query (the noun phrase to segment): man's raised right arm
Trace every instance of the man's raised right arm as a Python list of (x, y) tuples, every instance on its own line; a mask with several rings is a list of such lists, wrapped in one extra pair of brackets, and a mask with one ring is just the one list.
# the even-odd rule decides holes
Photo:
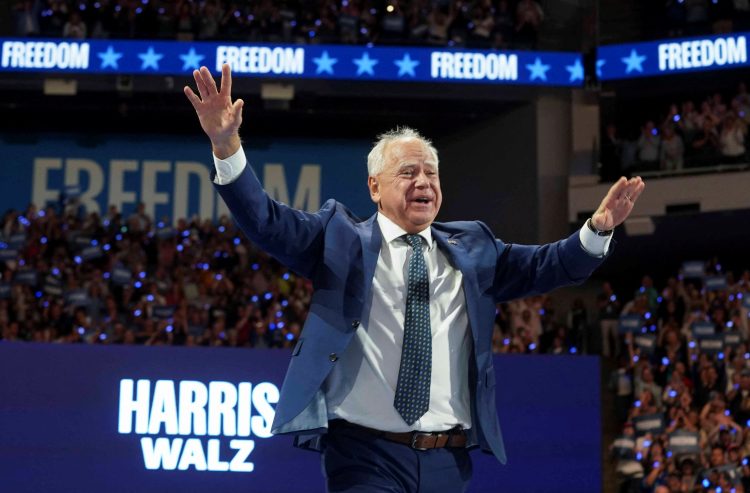
[(211, 141), (216, 171), (214, 184), (245, 234), (261, 248), (301, 275), (310, 278), (322, 249), (324, 225), (333, 210), (332, 204), (326, 204), (322, 210), (314, 214), (297, 210), (273, 200), (266, 194), (254, 173), (247, 166), (239, 135), (244, 102), (240, 99), (232, 102), (231, 93), (232, 80), (230, 67), (226, 64), (222, 68), (221, 84), (219, 89), (208, 69), (204, 67), (193, 72), (199, 96), (188, 85), (183, 90), (197, 113), (201, 126)]

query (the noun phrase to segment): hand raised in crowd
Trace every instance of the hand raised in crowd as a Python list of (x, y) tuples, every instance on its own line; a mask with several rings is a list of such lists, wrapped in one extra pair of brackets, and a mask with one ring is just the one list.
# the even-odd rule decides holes
[(193, 74), (200, 96), (196, 95), (194, 91), (188, 86), (184, 86), (184, 92), (196, 111), (200, 122), (201, 126), (211, 141), (214, 154), (221, 159), (228, 157), (235, 153), (240, 147), (239, 128), (242, 122), (242, 110), (244, 103), (242, 98), (232, 102), (231, 93), (232, 82), (229, 64), (223, 64), (222, 69), (221, 87), (218, 89), (213, 77), (207, 67), (203, 66), (199, 70), (195, 70)]
[(613, 229), (620, 224), (625, 221), (632, 211), (636, 201), (645, 188), (645, 184), (640, 177), (635, 177), (628, 180), (622, 176), (610, 189), (591, 219), (591, 223), (597, 230), (604, 231)]

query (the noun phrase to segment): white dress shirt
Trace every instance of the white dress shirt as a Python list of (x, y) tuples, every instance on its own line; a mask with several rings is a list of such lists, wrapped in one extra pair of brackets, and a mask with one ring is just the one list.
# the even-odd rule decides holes
[(430, 320), (432, 335), (432, 363), (429, 410), (411, 426), (406, 424), (393, 405), (400, 366), (404, 329), (409, 257), (414, 253), (404, 238), (405, 231), (382, 214), (378, 214), (377, 219), (382, 235), (381, 249), (375, 269), (370, 299), (364, 309), (365, 315), (352, 341), (326, 380), (325, 390), (329, 419), (341, 418), (354, 423), (381, 430), (397, 432), (414, 430), (429, 431), (447, 430), (458, 424), (466, 428), (472, 426), (469, 399), (468, 365), (472, 342), (469, 329), (461, 272), (452, 266), (434, 241), (429, 227), (419, 233), (426, 240), (422, 245), (429, 281), (430, 305)]
[[(441, 431), (460, 425), (471, 428), (470, 397), (468, 376), (469, 358), (472, 347), (461, 272), (453, 267), (434, 241), (429, 227), (419, 233), (426, 241), (422, 247), (429, 278), (430, 292), (430, 317), (432, 336), (432, 363), (429, 410), (411, 426), (406, 424), (393, 406), (399, 371), (403, 338), (409, 258), (412, 250), (403, 237), (406, 232), (381, 213), (376, 217), (382, 234), (381, 248), (374, 275), (370, 299), (366, 301), (361, 323), (348, 347), (340, 357), (324, 384), (329, 419), (341, 418), (353, 423), (385, 431), (399, 432), (412, 430)], [(231, 183), (246, 167), (246, 157), (241, 147), (237, 153), (223, 160), (214, 157), (216, 170), (215, 182), (220, 185)], [(583, 248), (591, 255), (601, 257), (607, 252), (611, 236), (601, 238), (584, 225), (579, 234)]]

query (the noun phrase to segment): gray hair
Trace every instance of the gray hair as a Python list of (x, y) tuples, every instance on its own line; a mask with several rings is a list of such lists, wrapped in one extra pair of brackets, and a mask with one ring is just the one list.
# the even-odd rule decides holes
[(368, 155), (367, 162), (368, 172), (369, 176), (375, 176), (384, 170), (386, 163), (386, 149), (388, 145), (397, 141), (403, 141), (416, 140), (422, 143), (428, 150), (432, 154), (436, 169), (438, 166), (438, 155), (437, 151), (430, 141), (424, 137), (417, 131), (409, 127), (401, 126), (386, 132), (378, 136), (378, 139)]

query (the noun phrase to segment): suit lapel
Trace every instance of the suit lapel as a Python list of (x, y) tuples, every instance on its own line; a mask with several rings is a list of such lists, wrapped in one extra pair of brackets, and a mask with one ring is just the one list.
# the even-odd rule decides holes
[(462, 274), (463, 279), (462, 283), (466, 300), (466, 308), (470, 326), (476, 346), (479, 337), (478, 330), (478, 315), (476, 309), (479, 300), (478, 283), (476, 276), (476, 270), (472, 265), (465, 245), (461, 240), (461, 235), (454, 235), (438, 230), (434, 226), (431, 228), (433, 237), (437, 243), (439, 248), (447, 257), (451, 264), (459, 270)]
[(374, 275), (375, 270), (382, 242), (382, 236), (376, 219), (377, 213), (366, 221), (358, 225), (358, 231), (362, 247), (363, 265), (363, 277), (365, 285), (364, 290), (364, 300), (365, 304), (370, 298)]

